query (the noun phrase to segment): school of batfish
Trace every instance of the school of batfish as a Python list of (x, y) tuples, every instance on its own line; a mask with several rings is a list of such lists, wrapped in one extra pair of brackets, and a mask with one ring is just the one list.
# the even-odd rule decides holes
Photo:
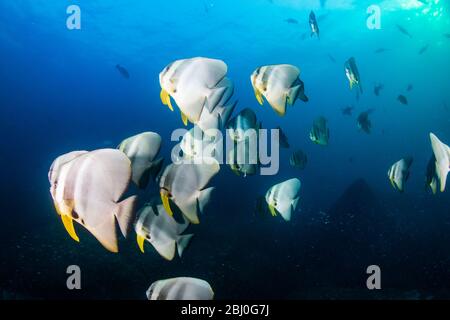
[[(57, 213), (70, 237), (79, 242), (74, 221), (83, 226), (110, 252), (119, 252), (116, 224), (122, 235), (126, 238), (134, 228), (139, 250), (144, 254), (147, 241), (161, 257), (172, 261), (177, 253), (181, 258), (194, 235), (185, 233), (190, 224), (198, 224), (214, 190), (210, 183), (221, 167), (218, 161), (203, 151), (211, 145), (210, 129), (227, 131), (235, 146), (226, 157), (230, 160), (227, 164), (236, 175), (245, 177), (256, 174), (259, 162), (237, 161), (237, 150), (243, 150), (246, 160), (250, 155), (250, 148), (247, 142), (250, 133), (263, 129), (253, 109), (247, 107), (232, 117), (237, 104), (233, 99), (234, 85), (227, 75), (227, 64), (221, 60), (199, 57), (177, 60), (167, 65), (158, 75), (161, 88), (160, 99), (172, 112), (179, 112), (183, 125), (193, 124), (192, 128), (184, 135), (179, 144), (181, 152), (178, 158), (197, 161), (171, 163), (165, 166), (163, 157), (157, 157), (162, 147), (162, 138), (157, 132), (143, 132), (125, 139), (119, 144), (117, 149), (82, 150), (69, 152), (58, 157), (53, 161), (48, 174), (51, 196)], [(300, 69), (294, 65), (281, 64), (256, 67), (250, 78), (257, 104), (263, 105), (265, 99), (278, 116), (284, 116), (289, 108), (298, 100), (308, 102), (304, 83), (300, 78)], [(301, 182), (295, 177), (273, 185), (264, 196), (257, 200), (257, 211), (274, 216), (280, 215), (285, 221), (290, 221), (299, 203)], [(209, 283), (201, 279), (181, 277), (155, 281), (147, 291), (147, 299), (213, 299), (214, 293)], [(450, 164), (450, 148), (434, 134), (430, 133), (432, 154), (427, 167), (427, 185), (433, 193), (444, 191)], [(404, 192), (413, 160), (410, 156), (401, 159), (390, 167), (387, 174), (392, 187), (399, 192)], [(330, 135), (327, 119), (321, 116), (314, 120), (309, 136), (312, 142), (321, 146), (328, 146)], [(358, 87), (358, 95), (363, 93), (361, 79), (355, 60), (352, 56), (344, 63), (344, 70), (351, 89)], [(137, 195), (130, 195), (131, 185), (143, 190), (151, 183), (155, 183), (160, 193), (152, 196), (152, 200), (137, 211)], [(293, 168), (305, 169), (308, 157), (302, 150), (296, 149), (288, 160)], [(372, 110), (367, 110), (359, 115), (357, 121), (359, 129), (370, 134), (371, 124), (369, 117)], [(279, 126), (279, 147), (290, 148), (287, 137)], [(312, 33), (320, 37), (316, 19), (313, 13), (310, 17)], [(351, 115), (352, 107), (343, 108), (343, 114)]]

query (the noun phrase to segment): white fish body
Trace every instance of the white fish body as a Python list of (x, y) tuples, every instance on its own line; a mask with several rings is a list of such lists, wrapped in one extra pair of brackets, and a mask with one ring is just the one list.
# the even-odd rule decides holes
[(159, 172), (162, 162), (162, 158), (155, 160), (155, 159), (161, 148), (161, 138), (159, 134), (152, 132), (144, 132), (128, 138), (121, 142), (119, 149), (127, 155), (131, 162), (132, 170), (132, 181), (141, 188), (145, 188), (147, 186), (150, 176), (155, 176)]
[(194, 124), (199, 121), (203, 108), (206, 107), (211, 113), (224, 95), (228, 88), (226, 84), (221, 86), (223, 80), (227, 72), (227, 66), (223, 61), (219, 60), (200, 57), (178, 60), (165, 67), (159, 76), (161, 90), (161, 101), (173, 110), (170, 101), (170, 96), (174, 99), (182, 114), (183, 121), (186, 125), (188, 120)]
[[(89, 151), (73, 151), (68, 153), (67, 153), (56, 158), (53, 162), (50, 168), (48, 173), (48, 177), (50, 184), (50, 192), (53, 199), (55, 201), (56, 193), (56, 189), (58, 185), (60, 178), (61, 171), (64, 166), (79, 156), (84, 154)], [(67, 167), (66, 170), (63, 170), (65, 176), (67, 173), (67, 169), (70, 167)], [(61, 183), (64, 184), (64, 182)]]
[(284, 116), (286, 112), (286, 105), (288, 104), (293, 105), (298, 96), (305, 102), (309, 100), (304, 94), (304, 87), (303, 83), (299, 78), (300, 71), (296, 66), (285, 64), (274, 65), (259, 67), (252, 73), (251, 78), (252, 85), (254, 89), (256, 98), (261, 105), (263, 104), (263, 97), (265, 97), (268, 102), (278, 115)]
[(271, 212), (274, 217), (278, 211), (285, 221), (290, 221), (292, 213), (296, 208), (298, 203), (299, 197), (299, 192), (301, 185), (300, 179), (294, 178), (280, 183), (273, 186), (267, 191), (265, 198)]
[(208, 282), (200, 279), (187, 277), (180, 277), (178, 278), (174, 278), (155, 281), (149, 288), (146, 293), (148, 299), (151, 300), (212, 300), (214, 297), (214, 292)]
[(439, 189), (442, 193), (445, 189), (447, 176), (450, 169), (450, 148), (445, 144), (438, 139), (437, 136), (430, 132), (430, 138), (433, 152), (436, 160), (435, 164), (436, 174), (437, 175), (440, 187)]
[(408, 179), (409, 175), (409, 168), (412, 162), (412, 158), (406, 158), (398, 161), (392, 165), (388, 171), (388, 176), (391, 183), (394, 188), (395, 189), (401, 192), (403, 192), (406, 181)]
[(58, 184), (55, 191), (55, 208), (62, 219), (65, 227), (69, 234), (74, 240), (79, 241), (73, 225), (73, 220), (81, 224), (93, 234), (105, 248), (112, 252), (118, 252), (118, 247), (115, 222), (117, 218), (122, 235), (127, 236), (131, 223), (136, 196), (132, 196), (122, 201), (118, 202), (127, 189), (131, 178), (131, 170), (130, 161), (121, 151), (114, 149), (101, 149), (83, 154), (61, 167)]
[(199, 224), (198, 211), (203, 212), (203, 208), (209, 201), (211, 193), (215, 187), (204, 189), (211, 179), (219, 172), (220, 168), (219, 163), (213, 158), (203, 158), (202, 163), (196, 164), (189, 163), (173, 164), (167, 166), (162, 175), (160, 181), (160, 192), (163, 205), (169, 215), (173, 215), (169, 202), (169, 198), (180, 209), (183, 214), (192, 224)]
[(137, 241), (140, 249), (144, 253), (144, 241), (146, 240), (151, 243), (158, 253), (167, 260), (173, 260), (176, 247), (180, 258), (192, 238), (193, 234), (181, 235), (190, 224), (186, 221), (182, 224), (176, 222), (173, 218), (169, 216), (162, 205), (157, 205), (158, 214), (155, 213), (153, 207), (147, 205), (142, 209), (136, 224), (135, 229), (137, 236)]

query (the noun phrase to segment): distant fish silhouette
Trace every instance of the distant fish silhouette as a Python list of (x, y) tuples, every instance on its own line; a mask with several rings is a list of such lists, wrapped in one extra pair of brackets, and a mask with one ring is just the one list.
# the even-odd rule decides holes
[(411, 38), (412, 38), (411, 34), (403, 27), (401, 25), (397, 24), (396, 25), (397, 29), (402, 33), (407, 36)]
[(403, 95), (399, 95), (397, 99), (401, 104), (408, 105), (408, 101), (406, 97)]
[(419, 55), (421, 55), (427, 51), (428, 49), (428, 45), (426, 45), (422, 47), (419, 52)]
[(311, 38), (313, 35), (317, 35), (318, 38), (320, 38), (319, 27), (318, 28), (318, 23), (316, 19), (316, 17), (313, 11), (311, 11), (309, 17), (309, 23), (311, 31)]
[(288, 18), (288, 19), (283, 20), (289, 24), (298, 24), (298, 21), (296, 19), (292, 18)]
[(380, 91), (384, 88), (384, 85), (380, 84), (376, 85), (375, 85), (374, 89), (374, 93), (377, 97), (378, 96), (380, 95)]
[(116, 68), (124, 78), (129, 79), (130, 77), (129, 72), (123, 67), (118, 64), (117, 63)]
[(354, 108), (353, 106), (348, 106), (342, 109), (342, 114), (345, 115), (351, 116), (352, 114), (352, 112)]
[(336, 63), (336, 59), (330, 54), (327, 55), (330, 60), (334, 63)]
[(450, 33), (448, 33), (444, 34), (445, 37), (449, 39), (450, 39)]
[(376, 54), (382, 53), (388, 50), (384, 48), (379, 48), (374, 51)]
[(409, 84), (406, 89), (408, 92), (412, 91), (413, 89), (413, 85), (411, 84)]

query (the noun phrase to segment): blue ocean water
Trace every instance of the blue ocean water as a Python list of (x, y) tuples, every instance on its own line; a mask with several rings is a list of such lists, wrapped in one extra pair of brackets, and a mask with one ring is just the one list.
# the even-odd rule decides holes
[[(80, 1), (24, 0), (0, 2), (0, 131), (2, 136), (0, 162), (2, 166), (1, 203), (0, 298), (96, 298), (145, 299), (145, 291), (154, 280), (178, 276), (191, 276), (205, 279), (213, 286), (217, 299), (376, 298), (448, 298), (450, 283), (450, 217), (448, 191), (433, 196), (425, 190), (425, 171), (431, 152), (428, 132), (433, 132), (449, 144), (450, 88), (449, 74), (450, 38), (449, 2), (435, 0), (425, 4), (416, 0), (354, 1), (350, 0), (304, 1), (283, 0), (201, 1)], [(217, 188), (200, 225), (191, 227), (195, 237), (185, 256), (168, 263), (150, 249), (145, 255), (139, 252), (133, 237), (120, 242), (120, 254), (109, 253), (87, 232), (78, 227), (81, 240), (79, 244), (68, 237), (54, 209), (48, 189), (47, 171), (55, 157), (70, 151), (115, 147), (125, 138), (143, 131), (156, 131), (163, 137), (162, 153), (168, 163), (174, 142), (169, 141), (172, 131), (183, 126), (179, 114), (170, 112), (160, 101), (158, 73), (173, 60), (198, 56), (220, 59), (228, 64), (228, 76), (235, 84), (234, 97), (239, 100), (236, 112), (249, 106), (267, 129), (282, 126), (292, 148), (280, 150), (281, 166), (276, 176), (237, 177), (226, 165), (212, 183)], [(259, 65), (289, 63), (299, 67), (309, 103), (297, 101), (284, 117), (278, 117), (268, 105), (258, 106), (250, 81), (250, 75)], [(254, 214), (255, 199), (274, 184), (296, 176), (302, 181), (300, 205), (291, 222)], [(395, 192), (387, 178), (387, 171), (394, 162), (410, 154), (414, 159), (405, 193)], [(309, 134), (314, 118), (326, 116), (330, 130), (330, 143), (325, 148), (311, 143)], [(362, 79), (363, 93), (357, 100), (345, 76), (344, 61), (355, 56)], [(372, 264), (378, 264), (383, 272), (383, 291), (369, 291), (366, 287), (366, 267)], [(72, 264), (80, 265), (83, 273), (83, 290), (69, 291), (66, 287), (66, 267)], [(81, 7), (81, 30), (67, 30), (67, 7), (73, 3)], [(381, 30), (370, 30), (366, 25), (367, 9), (372, 3), (381, 7)], [(301, 149), (309, 156), (305, 171), (289, 167), (289, 157), (295, 149)], [(358, 113), (372, 109), (372, 133), (366, 134), (357, 128), (356, 118)], [(310, 37), (308, 18), (311, 9), (317, 14), (321, 38)], [(130, 79), (124, 79), (116, 69), (118, 63), (130, 72)], [(353, 116), (343, 116), (341, 108), (354, 105)], [(385, 85), (378, 98), (373, 92), (374, 84)], [(409, 105), (401, 105), (396, 97), (401, 94), (407, 96)], [(396, 25), (404, 27), (412, 37), (400, 32)], [(286, 23), (290, 17), (299, 23)]]

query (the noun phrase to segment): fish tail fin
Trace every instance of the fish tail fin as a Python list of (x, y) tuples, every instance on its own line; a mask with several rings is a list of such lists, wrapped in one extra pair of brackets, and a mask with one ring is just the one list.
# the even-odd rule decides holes
[(225, 127), (229, 120), (236, 106), (238, 101), (235, 101), (233, 104), (226, 106), (225, 105), (219, 113), (219, 115), (221, 122), (222, 127)]
[(177, 242), (177, 251), (180, 258), (181, 258), (184, 251), (189, 245), (191, 240), (194, 235), (195, 234), (186, 234), (188, 235), (183, 235), (179, 236), (176, 242)]
[(216, 188), (213, 187), (212, 187), (199, 191), (198, 202), (198, 206), (202, 214), (204, 213), (204, 209), (207, 203), (208, 203), (211, 196), (212, 191)]
[(205, 105), (211, 113), (214, 109), (222, 99), (225, 93), (228, 88), (227, 86), (223, 86), (225, 87), (221, 87), (210, 89), (209, 92), (206, 97)]
[(289, 105), (293, 105), (298, 96), (300, 92), (300, 85), (296, 85), (288, 90), (287, 97), (287, 102)]
[(297, 206), (299, 201), (299, 197), (298, 197), (293, 200), (291, 205), (293, 210), (295, 211), (295, 210)]
[(124, 200), (117, 204), (117, 211), (115, 214), (116, 217), (119, 225), (119, 227), (124, 237), (127, 237), (131, 223), (134, 217), (134, 208), (136, 204), (137, 200), (137, 196), (130, 196), (130, 197)]

